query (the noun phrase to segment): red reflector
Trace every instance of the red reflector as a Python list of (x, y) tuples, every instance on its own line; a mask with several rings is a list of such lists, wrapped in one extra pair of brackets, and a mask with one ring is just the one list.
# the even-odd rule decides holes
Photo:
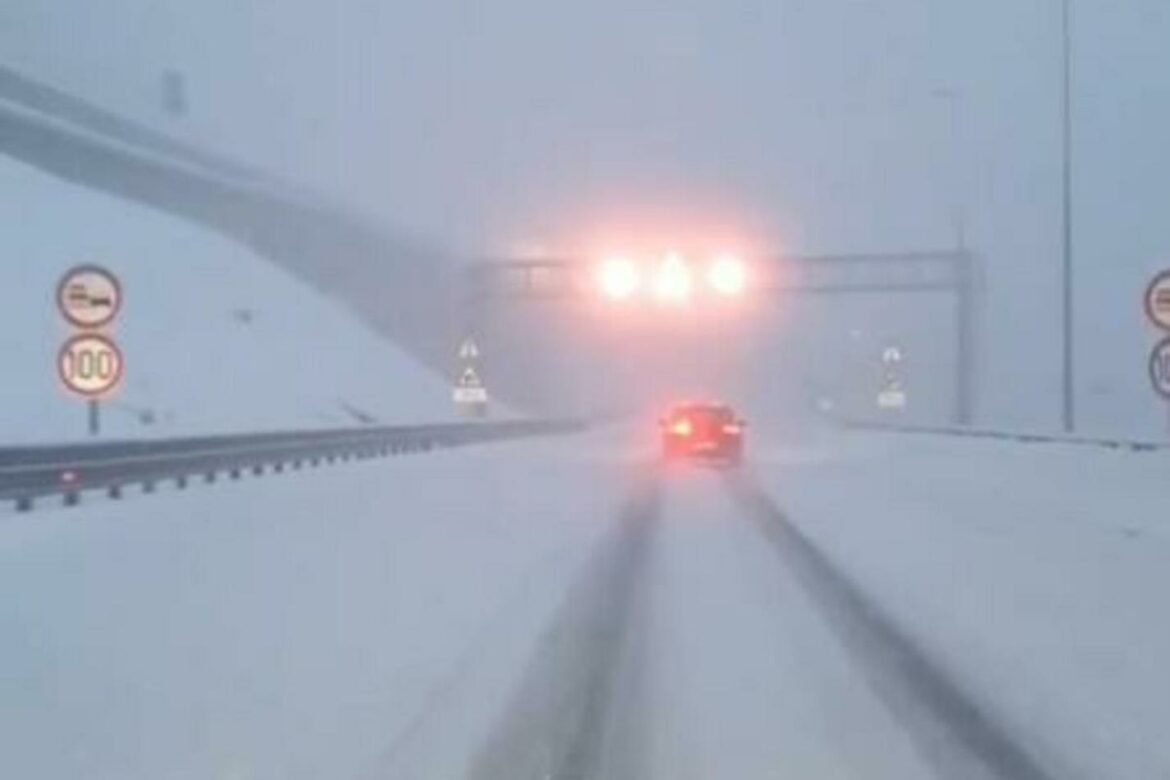
[(724, 424), (723, 429), (724, 433), (731, 434), (740, 434), (742, 431), (742, 426), (738, 424)]

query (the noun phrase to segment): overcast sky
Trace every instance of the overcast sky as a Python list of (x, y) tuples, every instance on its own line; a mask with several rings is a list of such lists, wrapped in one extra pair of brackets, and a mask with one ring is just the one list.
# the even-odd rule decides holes
[[(6, 61), (128, 113), (306, 182), (432, 241), (470, 252), (620, 240), (637, 232), (705, 232), (762, 246), (818, 251), (915, 249), (952, 243), (955, 206), (967, 214), (971, 242), (985, 258), (989, 289), (985, 347), (989, 405), (1012, 413), (1013, 379), (1026, 374), (1044, 388), (1057, 377), (1055, 330), (1059, 249), (1059, 0), (748, 0), (416, 2), (241, 0), (9, 0), (0, 7), (0, 54)], [(1150, 271), (1170, 262), (1170, 152), (1170, 4), (1162, 0), (1076, 0), (1077, 251), (1087, 406), (1139, 406), (1152, 422), (1158, 417), (1143, 375), (1151, 334), (1143, 328), (1137, 297)], [(177, 124), (157, 109), (158, 74), (168, 66), (188, 74), (192, 115)], [(1014, 410), (1032, 418), (1048, 400), (1039, 393), (1033, 407)]]

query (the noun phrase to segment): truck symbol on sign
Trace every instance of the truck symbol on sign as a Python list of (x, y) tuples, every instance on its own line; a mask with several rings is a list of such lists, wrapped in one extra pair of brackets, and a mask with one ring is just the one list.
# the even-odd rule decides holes
[(61, 279), (56, 290), (57, 305), (63, 317), (74, 327), (87, 330), (102, 328), (110, 324), (118, 314), (122, 301), (121, 289), (117, 278), (107, 270), (98, 266), (84, 265), (70, 269)]
[(1145, 312), (1149, 320), (1157, 327), (1163, 330), (1170, 331), (1170, 269), (1160, 273), (1151, 281), (1146, 290), (1144, 301)]
[(67, 299), (72, 308), (112, 308), (113, 302), (111, 296), (98, 294), (91, 294), (86, 286), (80, 283), (73, 283), (68, 286)]

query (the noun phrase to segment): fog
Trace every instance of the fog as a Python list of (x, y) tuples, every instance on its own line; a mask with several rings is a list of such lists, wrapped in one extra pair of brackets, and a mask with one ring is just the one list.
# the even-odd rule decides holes
[[(1060, 211), (1059, 2), (1000, 0), (963, 4), (938, 0), (804, 0), (562, 4), (520, 0), (485, 3), (267, 2), (106, 0), (100, 3), (9, 0), (0, 10), (0, 59), (11, 65), (167, 131), (307, 184), (432, 245), (472, 256), (534, 249), (590, 248), (632, 236), (711, 232), (757, 250), (805, 252), (880, 251), (952, 247), (961, 215), (967, 243), (982, 259), (985, 285), (981, 310), (979, 419), (1051, 426), (1058, 413)], [(1079, 401), (1084, 426), (1157, 433), (1164, 413), (1148, 386), (1145, 356), (1154, 337), (1141, 319), (1140, 292), (1150, 274), (1170, 258), (1166, 138), (1170, 136), (1170, 7), (1162, 0), (1074, 2), (1074, 147)], [(159, 106), (159, 75), (169, 67), (183, 72), (188, 80), (190, 111), (181, 120), (164, 116)], [(872, 327), (873, 311), (841, 305), (834, 328)], [(926, 339), (939, 323), (909, 304), (900, 316)]]

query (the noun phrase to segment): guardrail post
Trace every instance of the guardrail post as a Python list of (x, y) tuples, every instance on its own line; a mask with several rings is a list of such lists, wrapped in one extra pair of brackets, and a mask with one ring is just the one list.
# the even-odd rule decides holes
[(968, 426), (973, 422), (974, 390), (975, 385), (974, 364), (975, 357), (974, 286), (973, 259), (971, 253), (964, 248), (957, 253), (954, 260), (956, 277), (955, 298), (956, 357), (954, 424)]

